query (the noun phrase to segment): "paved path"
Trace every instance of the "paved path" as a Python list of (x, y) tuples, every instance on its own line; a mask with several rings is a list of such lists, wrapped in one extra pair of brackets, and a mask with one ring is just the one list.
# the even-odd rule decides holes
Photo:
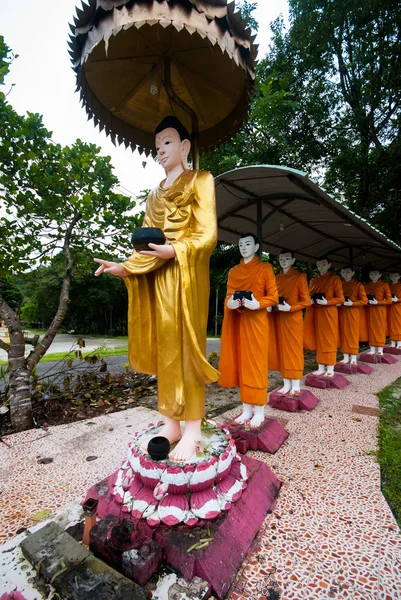
[[(377, 447), (377, 392), (401, 376), (401, 359), (395, 365), (376, 365), (372, 376), (358, 375), (350, 376), (351, 385), (342, 391), (319, 390), (320, 403), (312, 413), (284, 413), (266, 406), (266, 414), (285, 421), (290, 437), (274, 456), (257, 452), (249, 454), (266, 463), (283, 483), (276, 507), (266, 518), (256, 541), (253, 554), (247, 557), (228, 596), (229, 600), (255, 600), (272, 597), (282, 600), (396, 600), (401, 598), (401, 535), (392, 514), (380, 490), (380, 471), (373, 454)], [(156, 418), (155, 412), (139, 407), (72, 424), (23, 432), (6, 437), (0, 447), (0, 543), (7, 542), (0, 550), (0, 593), (18, 587), (28, 600), (38, 599), (38, 593), (29, 583), (30, 570), (24, 571), (11, 560), (13, 547), (16, 555), (21, 537), (12, 539), (20, 527), (30, 527), (34, 522), (32, 518), (38, 510), (50, 509), (53, 515), (69, 502), (82, 500), (90, 486), (116, 470), (124, 457), (133, 432)], [(73, 522), (78, 516), (69, 509), (64, 510), (63, 523)], [(232, 411), (217, 418), (221, 422), (233, 416)], [(54, 459), (50, 464), (41, 464), (38, 457)], [(88, 456), (98, 456), (92, 463), (86, 460)]]

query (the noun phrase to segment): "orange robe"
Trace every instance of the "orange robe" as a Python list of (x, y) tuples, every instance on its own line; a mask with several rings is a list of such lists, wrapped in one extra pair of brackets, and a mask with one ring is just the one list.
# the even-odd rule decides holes
[(270, 313), (269, 326), (269, 356), (268, 361), (270, 370), (279, 370), (283, 378), (292, 379), (301, 379), (303, 375), (304, 363), (303, 338), (303, 318), (302, 309), (310, 307), (310, 299), (306, 275), (297, 271), (291, 267), (286, 275), (281, 271), (276, 279), (279, 296), (283, 296), (292, 309), (288, 313), (277, 310)]
[(323, 276), (318, 275), (310, 281), (309, 289), (310, 295), (319, 292), (323, 292), (328, 302), (328, 305), (318, 305), (315, 303), (306, 310), (304, 326), (304, 347), (309, 350), (316, 350), (316, 357), (318, 364), (331, 365), (335, 365), (338, 345), (338, 310), (336, 305), (344, 303), (344, 296), (341, 281), (338, 276), (328, 273)]
[(365, 286), (366, 295), (374, 295), (379, 304), (375, 305), (372, 305), (368, 303), (365, 309), (367, 315), (368, 335), (368, 341), (370, 346), (380, 347), (384, 347), (386, 341), (387, 325), (387, 306), (392, 304), (390, 288), (388, 284), (384, 282), (380, 279), (377, 283), (368, 282)]
[(348, 354), (357, 355), (359, 351), (360, 325), (361, 307), (366, 305), (368, 301), (364, 286), (359, 282), (352, 278), (349, 282), (343, 281), (342, 283), (344, 296), (348, 296), (354, 305), (348, 307), (343, 305), (339, 309), (339, 327), (340, 347), (343, 353)]
[[(266, 403), (267, 397), (268, 371), (268, 318), (267, 307), (278, 303), (278, 298), (276, 282), (272, 267), (269, 263), (261, 262), (257, 256), (246, 264), (241, 259), (241, 263), (230, 270), (228, 277), (221, 341), (219, 369), (221, 376), (219, 380), (220, 385), (226, 387), (240, 386), (240, 397), (242, 403), (262, 406)], [(242, 307), (234, 310), (227, 308), (227, 302), (235, 290), (249, 290), (260, 303), (260, 309), (256, 310), (247, 309)]]
[(398, 302), (396, 303), (393, 302), (391, 306), (388, 307), (388, 312), (389, 334), (390, 340), (395, 341), (401, 341), (401, 283), (394, 284), (390, 284), (389, 287), (392, 295), (398, 297)]

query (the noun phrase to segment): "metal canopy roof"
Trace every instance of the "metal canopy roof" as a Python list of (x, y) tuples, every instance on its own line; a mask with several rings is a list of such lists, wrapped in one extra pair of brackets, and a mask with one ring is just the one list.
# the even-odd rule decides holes
[(236, 169), (216, 177), (217, 212), (219, 227), (219, 240), (229, 243), (237, 243), (240, 234), (247, 232), (262, 235), (262, 250), (277, 255), (281, 249), (286, 248), (294, 251), (297, 258), (309, 262), (313, 262), (322, 255), (328, 255), (333, 267), (340, 267), (350, 262), (356, 267), (372, 265), (383, 271), (401, 268), (401, 247), (390, 240), (382, 233), (331, 196), (310, 179), (303, 173), (294, 169), (269, 165), (259, 165)]

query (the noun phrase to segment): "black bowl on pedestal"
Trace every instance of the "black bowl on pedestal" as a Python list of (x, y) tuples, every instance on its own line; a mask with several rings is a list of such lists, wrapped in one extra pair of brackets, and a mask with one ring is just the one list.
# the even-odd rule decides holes
[(167, 458), (170, 451), (170, 443), (168, 439), (162, 436), (157, 436), (149, 440), (147, 450), (151, 458), (156, 461), (160, 460), (164, 460)]
[(139, 252), (142, 250), (153, 250), (147, 245), (150, 243), (154, 244), (161, 245), (165, 244), (165, 237), (163, 232), (160, 228), (150, 227), (143, 227), (135, 230), (131, 237), (131, 242), (137, 252)]

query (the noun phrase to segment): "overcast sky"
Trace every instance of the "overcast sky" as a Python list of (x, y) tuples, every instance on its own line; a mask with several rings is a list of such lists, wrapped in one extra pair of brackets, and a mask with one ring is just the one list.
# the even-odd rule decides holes
[[(142, 162), (146, 158), (122, 146), (116, 148), (104, 134), (95, 129), (92, 120), (87, 121), (86, 112), (80, 105), (78, 94), (74, 94), (75, 84), (75, 75), (71, 68), (67, 49), (68, 25), (75, 13), (75, 6), (80, 5), (76, 0), (15, 0), (9, 3), (3, 0), (0, 4), (0, 34), (4, 36), (6, 44), (19, 56), (11, 67), (11, 73), (7, 80), (7, 85), (15, 84), (8, 98), (18, 113), (37, 112), (43, 115), (44, 125), (53, 132), (53, 140), (62, 144), (72, 144), (77, 138), (101, 146), (104, 153), (112, 156), (112, 163), (122, 186), (134, 195), (143, 189), (154, 187), (163, 177), (163, 170), (150, 158), (146, 160), (147, 164), (143, 169)], [(270, 23), (281, 14), (286, 18), (288, 14), (287, 0), (259, 0), (257, 9), (254, 14), (260, 25), (259, 33), (256, 42), (260, 44), (259, 59), (266, 53), (271, 36)]]

